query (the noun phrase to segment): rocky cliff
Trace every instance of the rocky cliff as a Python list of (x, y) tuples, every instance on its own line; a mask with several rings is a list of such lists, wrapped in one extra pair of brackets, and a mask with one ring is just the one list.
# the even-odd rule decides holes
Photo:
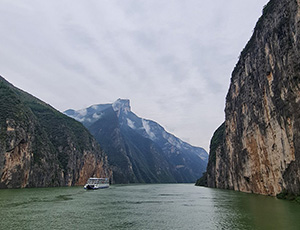
[(284, 191), (294, 194), (300, 194), (300, 0), (271, 0), (264, 8), (262, 16), (257, 23), (252, 37), (242, 52), (239, 60), (232, 74), (230, 87), (226, 98), (225, 117), (225, 124), (218, 129), (211, 142), (214, 146), (211, 150), (207, 173), (207, 182), (209, 187), (232, 189), (245, 192), (269, 195), (273, 196)]
[(131, 110), (130, 101), (126, 99), (119, 99), (112, 104), (95, 105), (79, 111), (69, 110), (64, 113), (82, 122), (89, 130), (99, 142), (107, 154), (109, 162), (112, 167), (115, 183), (131, 183), (135, 182), (144, 183), (173, 182), (194, 182), (205, 170), (207, 164), (208, 156), (207, 152), (202, 148), (192, 146), (169, 133), (161, 126), (156, 122), (138, 117)]
[(0, 77), (0, 183), (0, 188), (13, 188), (36, 187), (83, 185), (90, 176), (111, 176), (106, 157), (95, 140), (82, 124), (62, 114), (50, 106), (34, 97), (16, 88), (5, 80), (4, 78)]

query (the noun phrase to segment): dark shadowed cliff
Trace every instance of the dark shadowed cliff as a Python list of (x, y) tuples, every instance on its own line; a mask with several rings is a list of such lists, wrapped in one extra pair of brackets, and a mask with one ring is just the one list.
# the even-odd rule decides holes
[(0, 188), (46, 187), (49, 186), (67, 186), (84, 184), (89, 176), (110, 176), (111, 173), (109, 169), (106, 157), (95, 140), (82, 124), (64, 115), (45, 103), (30, 95), (16, 88), (0, 76)]
[(230, 87), (226, 98), (225, 119), (225, 124), (219, 128), (212, 139), (209, 163), (207, 169), (207, 185), (213, 187), (231, 189), (246, 192), (270, 195), (275, 195), (284, 191), (294, 194), (300, 194), (300, 51), (300, 0), (271, 0), (264, 8), (262, 16), (257, 23), (252, 37), (242, 52), (239, 60), (232, 74)]

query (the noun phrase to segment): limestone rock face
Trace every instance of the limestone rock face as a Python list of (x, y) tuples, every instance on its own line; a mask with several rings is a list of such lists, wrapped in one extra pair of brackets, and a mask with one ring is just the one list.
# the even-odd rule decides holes
[(300, 0), (271, 0), (265, 7), (262, 17), (258, 21), (252, 37), (241, 54), (240, 59), (233, 71), (229, 91), (226, 98), (225, 119), (225, 125), (217, 147), (210, 153), (214, 159), (210, 160), (207, 171), (208, 186), (212, 187), (232, 189), (245, 192), (269, 195), (276, 195), (284, 190), (296, 194), (300, 194)]
[(34, 97), (16, 88), (0, 76), (0, 181), (0, 188), (48, 187), (49, 186), (60, 186), (83, 185), (90, 176), (105, 177), (112, 177), (111, 173), (105, 153), (101, 150), (99, 144), (82, 124), (60, 113), (50, 106)]

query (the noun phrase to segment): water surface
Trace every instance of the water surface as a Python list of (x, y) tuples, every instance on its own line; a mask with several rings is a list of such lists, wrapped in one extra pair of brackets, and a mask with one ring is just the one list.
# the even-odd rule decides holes
[(92, 191), (86, 191), (81, 187), (0, 190), (0, 229), (87, 229), (91, 228), (98, 229), (227, 229), (273, 229), (300, 229), (300, 204), (269, 197), (230, 191), (197, 187), (191, 184), (153, 184), (151, 185), (114, 185), (107, 189)]

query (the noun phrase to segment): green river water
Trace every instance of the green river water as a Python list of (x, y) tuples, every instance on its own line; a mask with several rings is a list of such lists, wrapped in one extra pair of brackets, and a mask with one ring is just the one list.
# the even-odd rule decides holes
[(107, 189), (92, 191), (86, 191), (81, 187), (0, 190), (0, 229), (104, 229), (231, 229), (268, 229), (272, 230), (281, 229), (300, 229), (300, 204), (259, 195), (247, 194), (231, 191), (197, 187), (192, 184), (145, 184), (140, 185), (113, 185)]

